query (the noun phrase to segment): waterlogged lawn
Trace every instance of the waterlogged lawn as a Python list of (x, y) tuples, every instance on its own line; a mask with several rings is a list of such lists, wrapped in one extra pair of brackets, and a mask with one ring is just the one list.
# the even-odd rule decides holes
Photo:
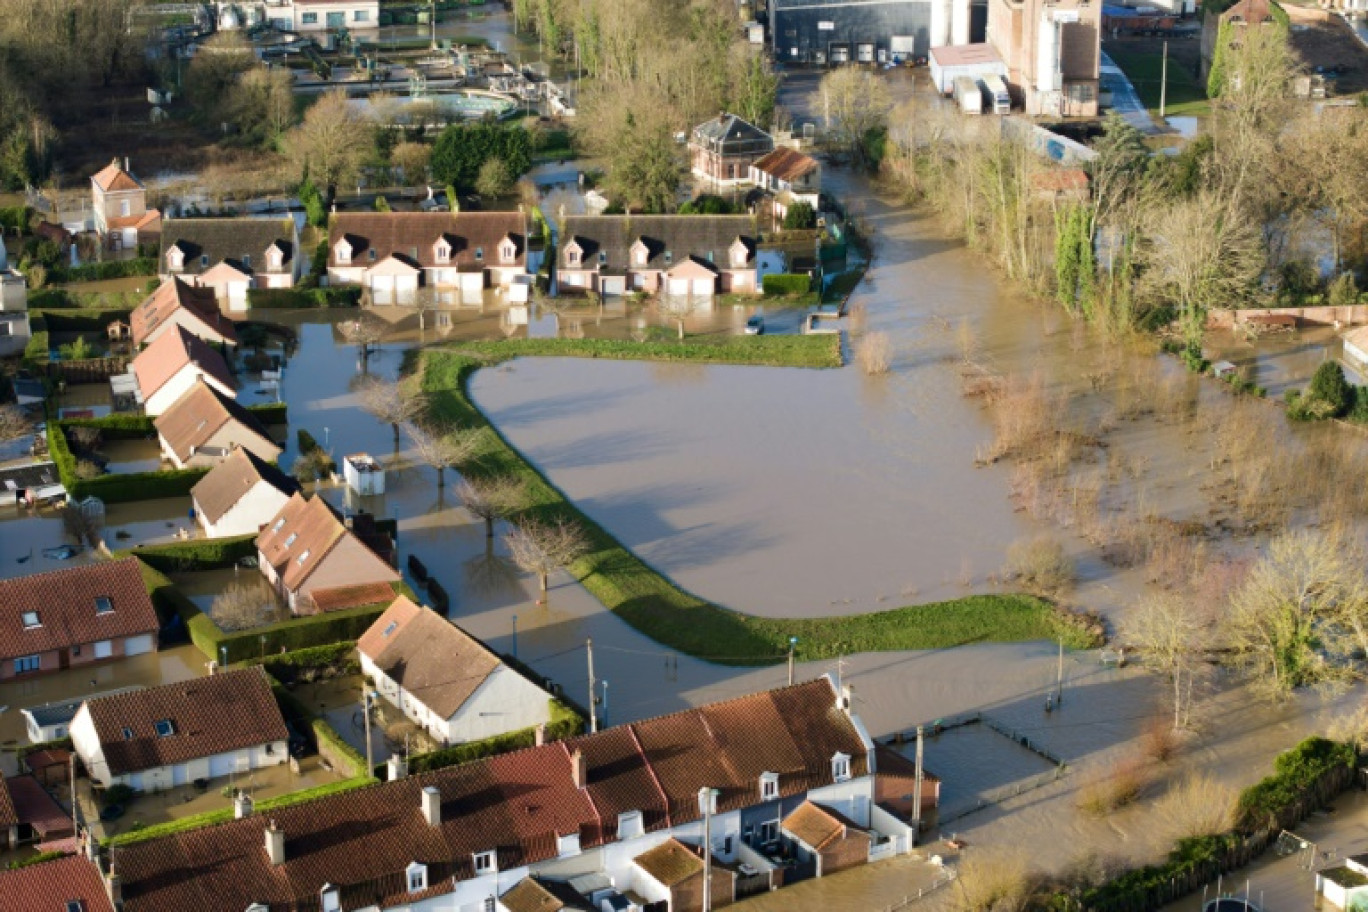
[[(1017, 594), (982, 595), (861, 615), (799, 619), (755, 617), (724, 608), (685, 592), (641, 560), (580, 511), (494, 430), (470, 474), (509, 475), (523, 479), (529, 499), (524, 512), (544, 519), (567, 518), (586, 528), (592, 551), (570, 568), (589, 592), (627, 623), (664, 645), (701, 659), (736, 665), (768, 664), (784, 658), (790, 636), (799, 636), (798, 657), (807, 661), (863, 651), (945, 648), (975, 642), (1012, 642), (1062, 638), (1071, 649), (1095, 646), (1101, 634), (1083, 621), (1038, 598)], [(508, 357), (539, 355), (678, 360), (794, 366), (836, 366), (841, 360), (835, 337), (750, 337), (721, 342), (641, 343), (588, 340), (522, 340), (458, 345), (447, 351), (429, 350), (421, 355), (422, 383), (435, 416), (469, 426), (491, 426), (468, 397), (466, 384), (474, 370)]]

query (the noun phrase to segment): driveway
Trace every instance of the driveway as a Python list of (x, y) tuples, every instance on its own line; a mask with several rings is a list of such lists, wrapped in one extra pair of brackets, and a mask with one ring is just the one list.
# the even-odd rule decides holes
[(1112, 96), (1112, 108), (1128, 122), (1145, 134), (1152, 135), (1162, 132), (1152, 119), (1126, 75), (1113, 61), (1106, 52), (1102, 50), (1100, 61), (1100, 83), (1103, 91), (1109, 91)]

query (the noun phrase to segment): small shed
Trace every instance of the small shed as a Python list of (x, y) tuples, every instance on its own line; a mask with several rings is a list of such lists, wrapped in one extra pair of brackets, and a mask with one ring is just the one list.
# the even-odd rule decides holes
[(997, 75), (1006, 80), (1008, 75), (1007, 67), (998, 53), (989, 43), (945, 46), (931, 49), (929, 57), (929, 68), (933, 83), (943, 96), (952, 93), (956, 76), (966, 76), (977, 79), (990, 75)]
[(357, 453), (346, 456), (344, 460), (344, 476), (347, 486), (362, 496), (385, 494), (385, 469), (372, 457), (366, 453)]

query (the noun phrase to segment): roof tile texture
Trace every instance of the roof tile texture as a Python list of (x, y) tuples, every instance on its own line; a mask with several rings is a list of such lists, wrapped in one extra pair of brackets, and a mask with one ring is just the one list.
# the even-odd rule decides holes
[(194, 334), (214, 340), (222, 337), (235, 344), (236, 339), (233, 322), (220, 313), (214, 289), (191, 285), (174, 276), (169, 282), (164, 282), (131, 313), (130, 322), (134, 345), (139, 346), (176, 311), (183, 308), (189, 311), (196, 320)]
[(248, 275), (268, 272), (267, 250), (278, 245), (283, 255), (279, 273), (288, 273), (294, 256), (293, 225), (289, 219), (269, 218), (188, 218), (165, 220), (162, 227), (160, 269), (164, 274), (169, 267), (167, 255), (173, 247), (179, 247), (184, 257), (182, 274), (197, 275), (224, 261), (234, 268)]
[(225, 360), (218, 350), (176, 325), (159, 336), (134, 358), (131, 364), (144, 399), (149, 398), (186, 367), (193, 365), (219, 383), (223, 389), (236, 392), (237, 385)]
[(232, 440), (238, 444), (250, 436), (255, 436), (275, 446), (267, 430), (251, 412), (231, 398), (224, 396), (201, 379), (154, 420), (154, 426), (170, 448), (183, 463), (190, 458), (193, 449), (205, 445), (218, 431), (231, 422), (239, 426)]
[(415, 613), (408, 610), (412, 603), (406, 598), (400, 598), (377, 619), (358, 644), (359, 651), (370, 658), (378, 668), (438, 716), (446, 720), (456, 713), (501, 663), (485, 645), (429, 608), (421, 608)]
[[(54, 571), (0, 581), (0, 661), (94, 642), (156, 632), (160, 628), (157, 616), (142, 580), (137, 559), (131, 558)], [(113, 609), (103, 614), (97, 613), (96, 598), (108, 598)], [(24, 627), (24, 613), (37, 612), (38, 626)]]
[[(371, 266), (394, 255), (413, 266), (473, 269), (491, 265), (522, 266), (526, 261), (525, 217), (518, 212), (438, 213), (343, 213), (332, 216), (329, 240), (329, 266)], [(517, 250), (514, 262), (501, 263), (498, 247), (505, 237), (511, 237)], [(434, 245), (444, 236), (451, 247), (450, 262), (438, 263)], [(345, 237), (352, 247), (350, 263), (338, 263), (336, 256), (337, 243)], [(477, 261), (476, 250), (483, 252)]]
[(82, 856), (74, 855), (10, 871), (0, 871), (0, 896), (4, 899), (4, 912), (64, 912), (69, 901), (83, 901), (82, 912), (114, 912), (98, 872), (93, 863)]
[(300, 491), (299, 483), (275, 466), (262, 460), (247, 449), (239, 448), (217, 465), (191, 489), (191, 494), (200, 511), (210, 523), (217, 522), (253, 488), (263, 481), (288, 496)]

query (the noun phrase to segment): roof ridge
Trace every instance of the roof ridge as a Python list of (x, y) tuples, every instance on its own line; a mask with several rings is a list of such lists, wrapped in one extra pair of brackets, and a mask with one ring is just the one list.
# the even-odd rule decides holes
[(95, 569), (116, 566), (138, 559), (136, 555), (130, 554), (123, 557), (110, 560), (104, 560), (72, 567), (63, 567), (0, 580), (0, 589), (7, 584), (32, 581), (51, 576), (78, 573)]
[(630, 736), (633, 744), (642, 761), (643, 767), (647, 772), (662, 801), (667, 827), (673, 826), (669, 797), (665, 790), (643, 745), (636, 731), (636, 723), (629, 723), (625, 726)]
[(210, 676), (191, 678), (185, 680), (118, 692), (113, 692), (85, 698), (84, 703), (95, 703), (127, 696), (134, 693), (144, 696), (151, 696), (163, 691), (195, 685), (214, 680), (240, 676), (254, 672), (269, 686), (264, 667), (260, 665), (248, 665), (237, 669), (221, 670)]

